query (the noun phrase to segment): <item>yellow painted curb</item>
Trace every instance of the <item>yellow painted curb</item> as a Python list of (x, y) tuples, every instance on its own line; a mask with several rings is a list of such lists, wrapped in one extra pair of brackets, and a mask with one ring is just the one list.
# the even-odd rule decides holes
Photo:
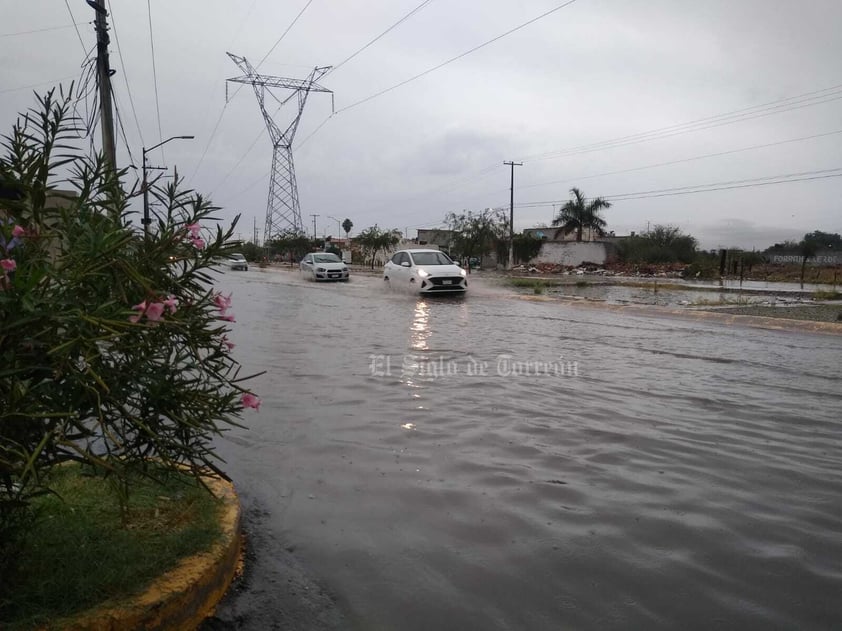
[(112, 602), (51, 624), (47, 627), (77, 631), (124, 631), (132, 629), (157, 630), (195, 630), (203, 620), (211, 615), (228, 588), (238, 569), (241, 546), (241, 516), (239, 500), (232, 484), (217, 477), (203, 480), (222, 502), (220, 522), (222, 537), (210, 551), (197, 554), (182, 561), (177, 567), (163, 575), (142, 593), (127, 601), (117, 604)]

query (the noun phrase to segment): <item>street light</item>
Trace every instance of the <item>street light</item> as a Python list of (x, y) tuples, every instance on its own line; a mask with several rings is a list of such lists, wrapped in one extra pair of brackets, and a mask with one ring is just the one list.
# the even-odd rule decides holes
[(336, 218), (331, 216), (327, 216), (328, 219), (331, 219), (337, 222), (338, 230), (337, 238), (341, 238), (341, 222), (340, 220)]
[(151, 222), (149, 214), (148, 192), (147, 171), (147, 161), (146, 157), (149, 152), (175, 139), (194, 139), (194, 135), (182, 135), (171, 137), (149, 148), (142, 148), (142, 181), (143, 203), (143, 216), (142, 223), (144, 227), (144, 234), (148, 235), (149, 228), (148, 227)]

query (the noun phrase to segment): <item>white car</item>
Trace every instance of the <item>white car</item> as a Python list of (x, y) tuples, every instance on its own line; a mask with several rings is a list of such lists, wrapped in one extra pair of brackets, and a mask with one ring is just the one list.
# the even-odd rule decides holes
[(330, 280), (345, 281), (349, 281), (349, 270), (347, 266), (336, 254), (324, 252), (315, 252), (306, 255), (300, 262), (300, 269), (303, 275), (309, 276), (315, 281)]
[(229, 262), (229, 266), (231, 270), (239, 270), (248, 271), (248, 263), (244, 255), (239, 253), (235, 253), (228, 256)]
[(443, 252), (430, 249), (398, 250), (386, 264), (384, 270), (384, 280), (394, 287), (408, 287), (412, 290), (421, 293), (466, 293), (467, 287), (466, 270), (457, 265)]

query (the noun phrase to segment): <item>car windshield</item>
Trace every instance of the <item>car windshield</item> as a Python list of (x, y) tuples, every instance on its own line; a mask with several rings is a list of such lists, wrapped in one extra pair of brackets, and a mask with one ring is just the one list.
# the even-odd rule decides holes
[(331, 253), (325, 253), (323, 254), (314, 254), (313, 257), (314, 262), (319, 263), (342, 263), (341, 259), (336, 255)]
[(453, 263), (444, 253), (435, 251), (437, 252), (415, 252), (411, 253), (412, 259), (416, 265), (452, 265)]
[(230, 258), (234, 260), (240, 261), (245, 259), (244, 255), (240, 254), (232, 254)]

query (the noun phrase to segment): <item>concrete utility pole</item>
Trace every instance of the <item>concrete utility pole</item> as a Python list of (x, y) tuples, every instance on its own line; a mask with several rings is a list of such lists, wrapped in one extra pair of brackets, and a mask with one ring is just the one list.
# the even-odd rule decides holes
[(108, 34), (106, 18), (108, 13), (100, 0), (87, 0), (87, 3), (95, 10), (95, 25), (97, 36), (97, 69), (100, 98), (100, 104), (102, 139), (102, 150), (112, 169), (116, 169), (116, 155), (111, 86), (110, 79), (112, 73), (109, 65), (108, 48), (110, 41)]
[(511, 168), (510, 204), (510, 215), (509, 238), (509, 253), (507, 269), (511, 270), (513, 266), (514, 256), (513, 239), (514, 241), (513, 212), (514, 188), (514, 166), (523, 166), (523, 163), (510, 161), (502, 163), (505, 165), (509, 165)]
[(316, 222), (316, 218), (320, 216), (321, 215), (315, 214), (310, 214), (313, 219), (313, 239), (315, 240), (317, 237)]

